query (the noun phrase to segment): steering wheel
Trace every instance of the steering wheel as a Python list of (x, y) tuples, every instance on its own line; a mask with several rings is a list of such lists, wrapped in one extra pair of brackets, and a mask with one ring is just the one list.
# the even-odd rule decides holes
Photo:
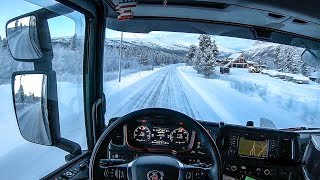
[[(98, 140), (91, 155), (89, 169), (89, 177), (91, 180), (96, 179), (102, 179), (106, 178), (112, 179), (145, 180), (164, 180), (168, 179), (173, 180), (202, 179), (214, 179), (221, 180), (222, 178), (221, 161), (219, 152), (216, 144), (212, 138), (203, 126), (189, 116), (173, 110), (161, 108), (149, 108), (136, 111), (128, 114), (120, 118), (109, 126), (103, 133)], [(114, 166), (112, 160), (106, 161), (108, 146), (117, 129), (127, 124), (128, 122), (136, 120), (140, 118), (149, 117), (156, 117), (158, 116), (165, 117), (169, 121), (178, 120), (194, 130), (199, 138), (204, 142), (203, 145), (209, 154), (212, 164), (210, 167), (206, 168), (184, 164), (173, 156), (169, 154), (149, 154), (140, 156), (136, 158), (131, 162), (128, 163), (124, 162), (116, 162)], [(107, 166), (102, 166), (102, 160), (106, 162)]]

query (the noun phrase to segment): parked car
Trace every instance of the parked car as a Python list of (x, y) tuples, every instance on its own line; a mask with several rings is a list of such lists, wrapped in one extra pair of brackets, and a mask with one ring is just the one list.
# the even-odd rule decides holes
[(223, 74), (230, 74), (230, 68), (228, 67), (222, 66), (224, 67), (220, 67), (220, 73)]
[(261, 69), (257, 67), (251, 66), (248, 68), (249, 73), (260, 73), (261, 71)]

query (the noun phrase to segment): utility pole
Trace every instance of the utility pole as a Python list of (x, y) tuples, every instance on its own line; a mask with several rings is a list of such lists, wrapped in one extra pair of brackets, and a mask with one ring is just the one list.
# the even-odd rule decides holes
[(123, 36), (123, 32), (121, 32), (121, 39), (120, 48), (120, 52), (119, 67), (119, 82), (121, 82), (121, 66), (122, 56), (123, 58), (122, 53), (122, 48)]

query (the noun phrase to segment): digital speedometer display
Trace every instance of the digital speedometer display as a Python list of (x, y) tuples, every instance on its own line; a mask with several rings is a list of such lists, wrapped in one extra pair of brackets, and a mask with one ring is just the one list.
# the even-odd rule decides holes
[(133, 136), (136, 141), (141, 142), (147, 142), (150, 138), (151, 134), (150, 129), (146, 126), (138, 126), (134, 131), (134, 132)]
[(181, 143), (181, 145), (188, 144), (189, 140), (189, 135), (188, 131), (181, 127), (178, 128), (174, 130), (170, 133), (170, 141), (174, 144), (180, 145)]
[(130, 147), (142, 150), (161, 151), (169, 151), (173, 150), (178, 151), (185, 151), (190, 150), (193, 146), (194, 141), (195, 137), (195, 132), (191, 131), (189, 133), (188, 129), (180, 124), (169, 124), (165, 126), (163, 125), (156, 125), (152, 124), (147, 121), (140, 122), (135, 124), (127, 127), (127, 135), (126, 142)]
[(170, 143), (170, 132), (171, 132), (169, 128), (155, 127), (153, 127), (151, 131), (151, 144), (156, 145), (169, 145)]

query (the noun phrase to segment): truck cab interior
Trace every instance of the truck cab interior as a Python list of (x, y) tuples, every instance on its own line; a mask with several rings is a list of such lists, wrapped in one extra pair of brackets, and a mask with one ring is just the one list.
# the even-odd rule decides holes
[[(320, 111), (316, 109), (308, 115), (313, 117), (314, 127), (311, 122), (308, 127), (292, 126), (276, 128), (273, 122), (267, 119), (260, 119), (260, 124), (249, 119), (241, 124), (214, 118), (199, 119), (178, 109), (160, 105), (148, 106), (149, 97), (174, 99), (178, 89), (164, 88), (159, 80), (159, 91), (144, 89), (138, 92), (140, 99), (131, 98), (135, 102), (125, 103), (121, 107), (138, 107), (122, 114), (116, 114), (122, 110), (118, 108), (113, 114), (107, 109), (120, 104), (129, 94), (123, 94), (112, 100), (105, 95), (109, 88), (118, 88), (117, 84), (105, 85), (104, 58), (111, 58), (105, 48), (109, 31), (135, 34), (147, 34), (153, 32), (163, 32), (193, 34), (202, 34), (242, 39), (291, 46), (302, 49), (300, 58), (315, 69), (320, 67), (320, 1), (314, 0), (303, 2), (296, 0), (273, 1), (273, 0), (256, 1), (242, 0), (205, 0), (201, 1), (191, 0), (138, 0), (61, 0), (51, 1), (29, 0), (42, 8), (11, 19), (6, 23), (6, 33), (8, 46), (14, 61), (32, 63), (34, 69), (12, 72), (12, 95), (18, 124), (22, 138), (34, 143), (59, 148), (69, 153), (65, 156), (66, 164), (44, 176), (41, 179), (82, 179), (175, 180), (236, 179), (320, 179), (320, 131), (316, 125), (320, 117)], [(75, 12), (83, 17), (76, 21), (77, 36), (82, 38), (83, 47), (82, 58), (82, 72), (83, 111), (86, 149), (70, 138), (64, 137), (61, 128), (59, 86), (53, 60), (56, 52), (52, 45), (58, 41), (51, 38), (48, 20), (61, 16), (76, 17)], [(25, 110), (32, 112), (33, 116), (19, 115), (25, 99), (30, 96), (20, 96), (22, 79), (29, 77), (35, 87), (39, 87), (39, 98), (32, 96), (39, 110)], [(238, 110), (238, 114), (230, 114), (225, 109), (227, 101), (216, 103), (218, 99), (208, 102), (214, 110), (226, 117), (240, 118), (245, 111)], [(267, 107), (264, 111), (273, 116), (281, 114), (276, 107)], [(128, 42), (122, 44), (114, 42), (117, 51), (130, 46)], [(37, 121), (38, 133), (25, 125)], [(170, 65), (169, 74), (185, 65)], [(235, 68), (229, 67), (228, 72), (219, 76), (232, 76)], [(168, 80), (163, 78), (161, 82), (171, 82), (175, 85), (180, 83), (173, 78)], [(176, 104), (183, 106), (191, 102), (177, 99)], [(283, 122), (291, 122), (290, 117), (283, 116)], [(286, 85), (280, 83), (278, 89), (286, 89)], [(40, 76), (39, 86), (36, 79), (31, 76)], [(295, 86), (304, 87), (303, 80)], [(59, 24), (59, 28), (63, 29), (64, 24)], [(249, 107), (246, 111), (255, 111)], [(281, 93), (279, 97), (287, 95)], [(28, 121), (21, 121), (26, 117)], [(244, 102), (243, 106), (250, 105)], [(234, 108), (239, 107), (234, 103)]]

